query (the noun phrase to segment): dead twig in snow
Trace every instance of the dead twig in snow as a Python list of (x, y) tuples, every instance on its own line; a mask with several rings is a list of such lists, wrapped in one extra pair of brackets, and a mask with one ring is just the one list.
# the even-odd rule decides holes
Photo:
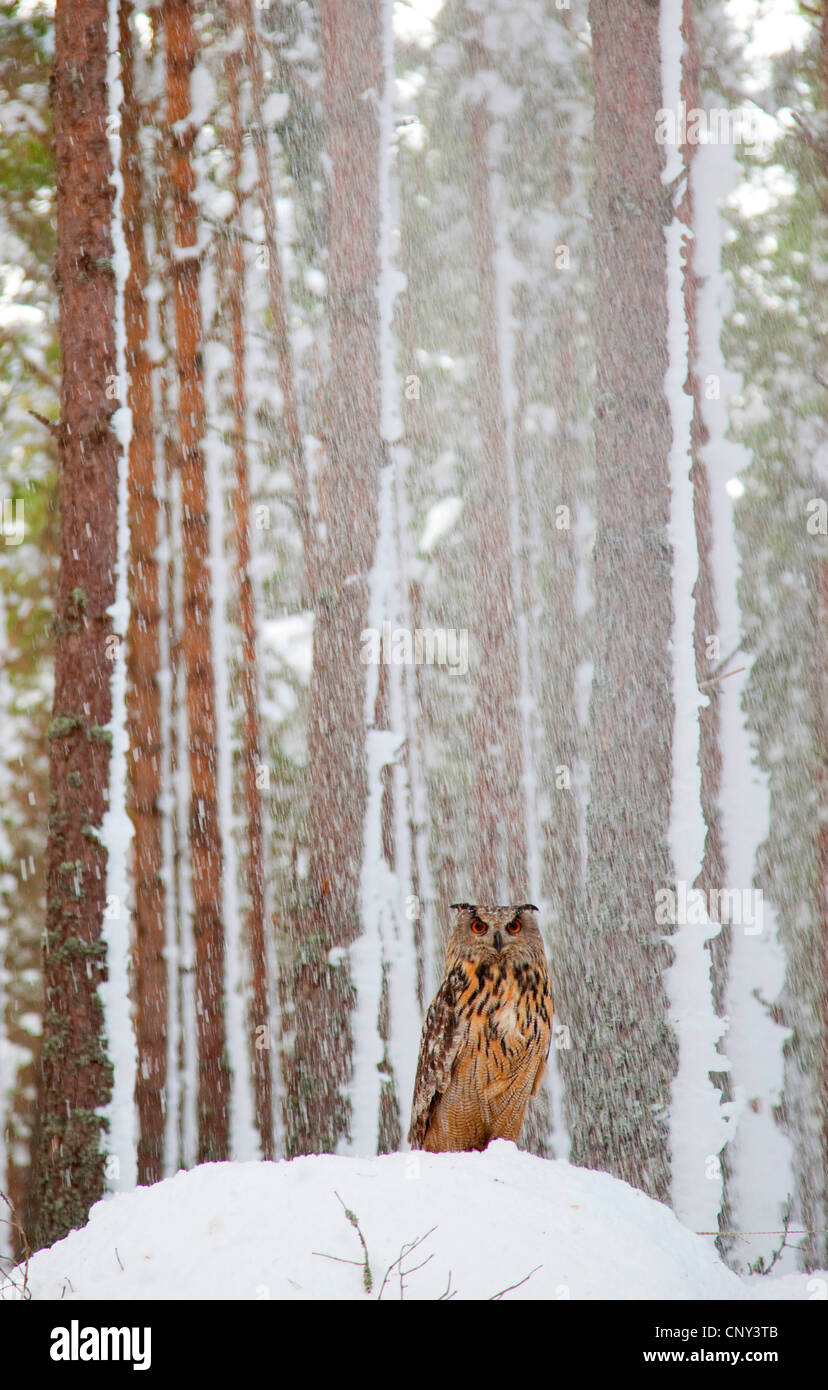
[(792, 1196), (788, 1193), (782, 1214), (783, 1226), (783, 1238), (781, 1243), (773, 1253), (770, 1262), (766, 1265), (764, 1256), (760, 1255), (756, 1261), (748, 1264), (748, 1269), (751, 1274), (766, 1275), (771, 1273), (787, 1245), (790, 1223), (792, 1215)]
[(490, 1297), (488, 1301), (497, 1301), (501, 1299), (505, 1293), (513, 1290), (525, 1284), (533, 1275), (533, 1274), (543, 1267), (539, 1265), (533, 1269), (522, 1279), (516, 1283), (505, 1288)]
[(31, 1292), (28, 1287), (29, 1265), (31, 1254), (31, 1248), (24, 1229), (18, 1220), (11, 1199), (4, 1193), (0, 1191), (0, 1198), (6, 1205), (10, 1213), (8, 1223), (20, 1236), (24, 1250), (23, 1273), (23, 1282), (19, 1289), (9, 1275), (5, 1276), (17, 1291), (18, 1289), (20, 1300), (31, 1300)]
[(400, 1282), (400, 1294), (401, 1302), (404, 1298), (405, 1279), (428, 1263), (433, 1257), (433, 1253), (419, 1264), (408, 1269), (402, 1269), (402, 1262), (427, 1240), (430, 1235), (437, 1229), (436, 1224), (422, 1236), (402, 1246), (399, 1256), (387, 1269), (379, 1292), (378, 1301), (382, 1299), (383, 1293), (394, 1269), (398, 1271)]

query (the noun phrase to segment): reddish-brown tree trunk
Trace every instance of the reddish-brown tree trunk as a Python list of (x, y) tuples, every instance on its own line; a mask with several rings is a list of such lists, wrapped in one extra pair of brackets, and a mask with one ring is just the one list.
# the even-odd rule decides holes
[(165, 953), (165, 894), (162, 874), (161, 771), (161, 695), (158, 677), (160, 663), (158, 545), (158, 506), (155, 490), (155, 455), (153, 421), (152, 367), (146, 348), (148, 322), (145, 295), (147, 276), (142, 156), (139, 140), (141, 112), (135, 89), (132, 22), (133, 0), (120, 0), (119, 31), (123, 92), (121, 131), (124, 190), (121, 210), (130, 265), (125, 288), (126, 352), (128, 403), (133, 415), (129, 456), (130, 618), (127, 639), (127, 705), (130, 748), (128, 810), (134, 829), (135, 919), (134, 954), (137, 1046), (136, 1103), (138, 1118), (138, 1183), (149, 1184), (163, 1177), (166, 1072), (167, 976)]
[(593, 214), (596, 243), (596, 529), (594, 577), (597, 615), (590, 734), (590, 797), (587, 821), (588, 903), (582, 947), (583, 970), (570, 999), (573, 1045), (583, 1049), (586, 1059), (567, 1095), (573, 1162), (610, 1171), (664, 1201), (669, 1193), (670, 1163), (667, 1112), (676, 1059), (674, 1038), (667, 1021), (663, 971), (669, 961), (663, 926), (655, 921), (655, 892), (672, 882), (668, 838), (671, 805), (672, 673), (669, 647), (672, 625), (669, 456), (672, 434), (664, 384), (667, 361), (666, 259), (661, 151), (655, 139), (655, 114), (662, 104), (658, 7), (644, 0), (590, 0), (595, 97)]
[(175, 238), (172, 287), (175, 319), (178, 378), (178, 427), (181, 456), (182, 541), (184, 573), (184, 611), (182, 617), (182, 647), (186, 675), (190, 773), (190, 812), (189, 839), (191, 856), (198, 1054), (198, 1162), (218, 1161), (228, 1158), (230, 1074), (227, 1060), (224, 1003), (225, 944), (222, 917), (222, 850), (218, 819), (215, 693), (211, 636), (212, 597), (210, 592), (208, 505), (202, 442), (205, 414), (202, 368), (202, 329), (198, 221), (191, 153), (196, 131), (191, 121), (190, 76), (198, 53), (191, 0), (163, 0), (167, 55), (167, 121), (170, 132), (170, 181)]
[(350, 1016), (353, 999), (346, 959), (329, 957), (330, 948), (347, 946), (359, 932), (359, 889), (366, 798), (364, 705), (365, 683), (359, 640), (367, 616), (368, 578), (376, 546), (379, 466), (381, 462), (377, 282), (379, 270), (378, 231), (379, 124), (375, 101), (366, 94), (382, 91), (382, 12), (380, 0), (323, 0), (321, 8), (326, 145), (331, 167), (328, 213), (328, 294), (331, 363), (326, 405), (326, 456), (319, 476), (318, 507), (326, 544), (315, 575), (315, 619), (309, 717), (309, 782), (310, 904), (296, 930), (292, 996), (292, 1044), (284, 1059), (287, 1153), (332, 1149), (349, 1124), (342, 1088), (350, 1072), (352, 1047)]
[[(164, 771), (168, 783), (170, 874), (165, 887), (169, 904), (169, 992), (168, 1026), (177, 1036), (168, 1040), (167, 1108), (172, 1105), (175, 1112), (175, 1150), (165, 1155), (168, 1169), (187, 1166), (192, 1160), (184, 1145), (185, 1112), (192, 1100), (186, 1093), (187, 1048), (195, 1049), (196, 1039), (187, 1035), (183, 1026), (185, 993), (191, 978), (183, 957), (185, 924), (183, 896), (186, 862), (186, 815), (182, 814), (177, 793), (177, 774), (188, 753), (179, 736), (180, 708), (182, 701), (183, 667), (177, 578), (180, 562), (180, 529), (177, 525), (177, 494), (181, 473), (175, 402), (176, 375), (174, 309), (167, 296), (158, 305), (158, 331), (162, 349), (156, 381), (160, 438), (159, 481), (163, 478), (163, 503), (158, 512), (167, 564), (159, 572), (164, 594), (163, 613), (169, 677), (164, 693), (168, 743)], [(163, 120), (164, 93), (160, 93), (155, 102), (156, 148), (152, 205), (155, 252), (160, 279), (171, 287), (174, 230), (170, 225), (170, 176), (169, 135)], [(155, 12), (155, 50), (163, 55), (163, 19), (160, 10)]]
[(119, 444), (109, 422), (118, 402), (107, 398), (107, 386), (116, 373), (113, 313), (115, 298), (111, 230), (113, 187), (107, 124), (107, 6), (104, 0), (58, 0), (55, 17), (54, 135), (57, 183), (57, 274), (62, 358), (60, 444), (61, 561), (55, 620), (55, 688), (50, 738), (50, 811), (47, 856), (47, 915), (43, 965), (45, 998), (39, 1142), (34, 1179), (35, 1245), (48, 1245), (84, 1223), (90, 1207), (104, 1192), (104, 1158), (100, 1142), (104, 1121), (98, 1112), (111, 1096), (111, 1068), (105, 1053), (100, 986), (106, 976), (106, 950), (102, 935), (106, 885), (106, 851), (97, 837), (107, 804), (110, 759), (111, 667), (106, 644), (113, 631), (108, 610), (115, 597)]
[[(261, 730), (258, 709), (259, 694), (255, 599), (250, 573), (250, 495), (247, 449), (247, 401), (245, 355), (245, 257), (240, 225), (230, 240), (230, 308), (233, 362), (233, 393), (235, 493), (234, 502), (236, 568), (242, 641), (240, 678), (242, 701), (242, 751), (247, 830), (245, 871), (248, 900), (246, 927), (251, 966), (251, 991), (249, 1017), (254, 1075), (255, 1102), (262, 1157), (273, 1158), (273, 1103), (269, 1021), (270, 1017), (265, 932), (265, 883), (262, 793), (257, 776), (261, 761)], [(231, 119), (228, 144), (231, 161), (231, 183), (239, 209), (243, 156), (243, 134), (240, 109), (241, 55), (235, 48), (228, 56), (226, 65)]]
[[(471, 508), (473, 516), (473, 574), (476, 609), (473, 631), (475, 702), (471, 731), (475, 770), (474, 797), (474, 892), (478, 901), (486, 903), (521, 902), (528, 896), (525, 806), (521, 784), (522, 756), (519, 709), (520, 677), (515, 608), (511, 574), (510, 491), (501, 367), (499, 350), (494, 237), (490, 191), (489, 144), (490, 117), (485, 96), (470, 105), (470, 167), (474, 256), (477, 290), (477, 405), (480, 433), (480, 466)], [(486, 51), (473, 41), (468, 51), (473, 72), (486, 66)]]

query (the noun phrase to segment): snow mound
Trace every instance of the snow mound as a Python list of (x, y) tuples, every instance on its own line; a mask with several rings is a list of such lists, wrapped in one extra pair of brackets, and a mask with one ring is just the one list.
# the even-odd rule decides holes
[(400, 1299), (402, 1273), (405, 1299), (487, 1299), (503, 1292), (507, 1299), (730, 1299), (746, 1297), (742, 1281), (722, 1264), (707, 1242), (682, 1226), (668, 1208), (609, 1175), (537, 1158), (501, 1140), (482, 1153), (442, 1154), (409, 1153), (365, 1158), (312, 1156), (274, 1163), (220, 1163), (203, 1165), (155, 1185), (108, 1198), (93, 1206), (88, 1225), (31, 1258), (28, 1283), (34, 1299), (223, 1299), (358, 1299), (366, 1296), (365, 1258), (359, 1235), (344, 1208), (356, 1217), (367, 1249), (372, 1298)]

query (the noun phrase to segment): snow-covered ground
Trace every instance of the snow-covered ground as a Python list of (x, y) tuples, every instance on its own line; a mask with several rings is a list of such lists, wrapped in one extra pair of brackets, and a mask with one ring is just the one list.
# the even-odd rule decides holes
[[(406, 1153), (375, 1157), (309, 1156), (286, 1162), (205, 1164), (150, 1187), (108, 1197), (93, 1207), (88, 1225), (31, 1258), (27, 1285), (34, 1299), (214, 1300), (317, 1299), (492, 1299), (669, 1299), (815, 1298), (828, 1276), (793, 1275), (742, 1280), (720, 1263), (708, 1240), (684, 1228), (668, 1208), (609, 1175), (537, 1158), (499, 1140), (483, 1153), (443, 1154)], [(20, 1297), (12, 1284), (5, 1284), (4, 1297)]]

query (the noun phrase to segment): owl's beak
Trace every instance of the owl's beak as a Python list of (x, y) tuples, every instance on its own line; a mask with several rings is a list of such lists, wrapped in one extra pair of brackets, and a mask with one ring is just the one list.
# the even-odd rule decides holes
[(496, 930), (493, 937), (493, 942), (495, 949), (499, 951), (502, 949), (503, 941), (502, 936), (499, 930)]

